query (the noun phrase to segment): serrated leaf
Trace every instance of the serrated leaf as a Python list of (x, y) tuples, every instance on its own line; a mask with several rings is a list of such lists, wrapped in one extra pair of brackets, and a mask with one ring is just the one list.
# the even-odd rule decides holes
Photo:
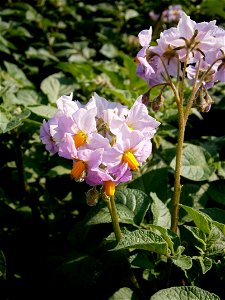
[(211, 230), (211, 226), (212, 222), (209, 217), (208, 217), (203, 213), (194, 209), (191, 207), (184, 205), (180, 205), (184, 210), (188, 212), (188, 213), (191, 217), (198, 228), (203, 232), (207, 234), (209, 234)]
[(33, 113), (46, 119), (52, 118), (55, 113), (56, 113), (57, 109), (55, 107), (46, 105), (41, 105), (37, 106), (29, 106), (29, 110), (33, 112)]
[(152, 198), (153, 202), (151, 205), (151, 209), (153, 214), (153, 224), (156, 225), (164, 227), (169, 229), (171, 226), (171, 215), (169, 210), (165, 204), (159, 199), (155, 193), (150, 193), (150, 197)]
[(163, 238), (155, 233), (148, 230), (135, 230), (135, 231), (123, 234), (122, 238), (117, 245), (113, 250), (119, 250), (132, 248), (136, 249), (140, 249), (155, 252), (161, 254), (168, 255), (169, 253), (168, 245), (167, 244)]
[(139, 190), (135, 189), (125, 188), (127, 189), (121, 189), (116, 191), (115, 195), (115, 199), (116, 203), (120, 203), (126, 206), (133, 214), (133, 222), (138, 225), (140, 225), (143, 220), (146, 213), (148, 209), (150, 204), (150, 200), (148, 196), (143, 192)]
[[(198, 146), (189, 144), (183, 149), (181, 161), (181, 176), (182, 176), (191, 180), (196, 181), (202, 181), (207, 179), (213, 174), (214, 170), (214, 168), (208, 164), (208, 160), (210, 156), (208, 152), (203, 148)], [(172, 161), (170, 165), (175, 171), (176, 158), (176, 156)]]
[(179, 287), (173, 287), (166, 289), (161, 290), (154, 294), (150, 299), (151, 300), (201, 300), (220, 300), (220, 298), (216, 295), (200, 288), (195, 286), (181, 286)]

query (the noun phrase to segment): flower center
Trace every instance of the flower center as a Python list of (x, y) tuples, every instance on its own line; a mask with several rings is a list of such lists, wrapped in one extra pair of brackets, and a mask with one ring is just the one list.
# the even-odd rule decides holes
[(114, 195), (115, 191), (115, 182), (111, 181), (105, 181), (104, 183), (105, 193), (108, 197), (109, 195), (109, 197)]
[(122, 159), (123, 162), (128, 163), (128, 166), (133, 170), (137, 170), (139, 166), (139, 164), (132, 152), (131, 150), (128, 150), (124, 152)]
[(80, 160), (79, 160), (75, 163), (74, 164), (70, 174), (71, 178), (75, 180), (76, 181), (82, 181), (84, 176), (85, 176), (86, 166), (85, 162)]
[(76, 134), (75, 134), (73, 138), (74, 139), (75, 147), (78, 148), (82, 145), (85, 144), (87, 137), (87, 136), (84, 132), (80, 132)]

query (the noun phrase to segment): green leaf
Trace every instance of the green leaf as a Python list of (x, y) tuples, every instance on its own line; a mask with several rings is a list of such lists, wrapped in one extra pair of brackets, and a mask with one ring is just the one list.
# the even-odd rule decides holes
[(93, 71), (93, 67), (89, 64), (81, 63), (80, 64), (76, 63), (71, 63), (63, 62), (57, 64), (57, 67), (65, 72), (70, 72), (68, 73), (72, 74), (76, 81), (81, 82), (87, 82), (94, 79), (96, 75)]
[(140, 249), (155, 252), (161, 254), (168, 255), (169, 253), (168, 245), (167, 244), (163, 238), (155, 233), (148, 230), (134, 230), (136, 231), (125, 233), (123, 234), (122, 238), (117, 245), (113, 250), (130, 249), (128, 248)]
[(61, 96), (73, 92), (75, 86), (74, 84), (74, 80), (67, 78), (62, 72), (58, 72), (58, 73), (53, 74), (44, 79), (41, 83), (41, 89), (47, 96), (50, 103), (55, 104), (57, 99)]
[(56, 101), (59, 97), (60, 84), (58, 80), (53, 76), (51, 75), (46, 78), (41, 82), (41, 86), (40, 87), (44, 94), (46, 94), (50, 103), (56, 103)]
[(57, 62), (59, 61), (57, 57), (51, 54), (50, 52), (43, 48), (38, 49), (32, 48), (34, 47), (29, 47), (29, 48), (25, 53), (28, 59), (37, 59), (47, 61), (53, 60), (51, 61)]
[(115, 195), (115, 199), (116, 203), (120, 203), (127, 207), (133, 214), (133, 220), (135, 224), (140, 225), (143, 220), (146, 213), (148, 209), (150, 204), (150, 200), (148, 196), (143, 192), (139, 190), (135, 189), (125, 188), (127, 189), (121, 189), (116, 191)]
[(37, 106), (29, 106), (29, 110), (33, 112), (33, 113), (46, 119), (52, 118), (55, 113), (56, 113), (57, 109), (55, 107), (46, 105), (41, 105)]
[(9, 113), (8, 114), (4, 108), (0, 106), (0, 133), (3, 132), (5, 132), (7, 125), (8, 124), (10, 120)]
[[(181, 161), (181, 176), (182, 176), (191, 180), (197, 181), (201, 181), (206, 180), (212, 175), (214, 171), (213, 167), (209, 165), (208, 161), (210, 156), (209, 154), (204, 148), (197, 146), (189, 144), (183, 149)], [(171, 162), (170, 166), (175, 170), (176, 157)]]
[(19, 85), (19, 86), (24, 87), (33, 87), (33, 84), (29, 81), (24, 73), (17, 65), (10, 63), (6, 61), (4, 61), (4, 64), (6, 68), (8, 73)]
[(147, 229), (152, 231), (159, 235), (161, 235), (166, 242), (167, 242), (168, 246), (174, 256), (174, 254), (177, 250), (178, 252), (178, 248), (180, 245), (180, 240), (178, 236), (170, 230), (160, 226), (151, 224), (148, 224), (147, 227)]
[(160, 199), (164, 202), (166, 202), (169, 198), (167, 185), (168, 187), (168, 168), (163, 166), (162, 162), (161, 162), (154, 166), (154, 169), (148, 168), (142, 172), (136, 172), (135, 171), (134, 176), (138, 176), (135, 178), (129, 183), (129, 187), (134, 188), (140, 189), (148, 195), (151, 192), (155, 192), (159, 199)]
[(156, 225), (164, 227), (169, 229), (171, 226), (171, 215), (169, 210), (165, 204), (159, 199), (155, 193), (150, 193), (150, 197), (151, 197), (153, 201), (151, 207), (151, 208), (153, 215), (153, 224)]
[(0, 108), (0, 132), (4, 133), (8, 132), (17, 127), (21, 125), (22, 125), (24, 120), (29, 117), (30, 113), (30, 110), (23, 108), (23, 109), (19, 107), (16, 109), (15, 110), (14, 114), (10, 114), (10, 113), (5, 111), (5, 108), (1, 107)]
[(20, 90), (19, 90), (16, 96), (17, 98), (15, 102), (15, 104), (18, 104), (26, 106), (31, 105), (35, 105), (39, 104), (39, 97), (38, 93), (34, 90), (28, 89), (22, 89)]
[(200, 210), (207, 215), (213, 220), (212, 223), (220, 229), (223, 233), (225, 236), (225, 210), (223, 210), (219, 208), (205, 208)]
[(216, 295), (200, 288), (195, 286), (182, 286), (178, 287), (173, 287), (166, 289), (161, 290), (154, 294), (150, 299), (151, 300), (220, 300), (220, 298)]
[(47, 172), (46, 176), (53, 178), (54, 177), (65, 175), (69, 175), (71, 170), (71, 168), (69, 169), (63, 166), (59, 165), (60, 166), (56, 166), (52, 168)]
[(113, 88), (115, 89), (107, 89), (107, 91), (117, 97), (122, 103), (123, 104), (129, 106), (127, 107), (131, 107), (134, 102), (137, 98), (138, 97), (138, 93), (134, 91), (130, 90), (125, 90), (119, 89)]
[(202, 269), (202, 273), (204, 274), (212, 268), (212, 259), (211, 259), (207, 257), (203, 258), (204, 257), (198, 257), (199, 261), (200, 264)]
[(194, 209), (191, 207), (183, 205), (180, 205), (184, 210), (188, 212), (188, 213), (191, 217), (198, 228), (203, 232), (207, 234), (209, 234), (211, 229), (211, 225), (212, 223), (209, 217), (208, 217), (203, 213)]
[[(87, 220), (86, 225), (95, 225), (99, 224), (110, 223), (112, 222), (111, 217), (109, 212), (108, 207), (103, 206), (99, 206), (97, 207), (93, 207), (93, 208), (90, 213), (86, 217)], [(118, 218), (120, 223), (130, 224), (134, 224), (133, 221), (134, 217), (134, 213), (127, 207), (118, 203), (117, 205), (116, 203)]]
[(116, 47), (113, 44), (105, 43), (99, 51), (102, 54), (108, 58), (113, 58), (117, 56), (118, 55), (118, 51)]
[(223, 234), (219, 228), (217, 226), (213, 225), (212, 224), (212, 229), (208, 237), (207, 242), (207, 248), (206, 255), (211, 257), (215, 257), (219, 256), (224, 255), (225, 251), (225, 238)]
[(223, 1), (217, 0), (205, 0), (204, 2), (203, 0), (201, 7), (207, 11), (207, 13), (211, 15), (212, 16), (220, 16), (221, 18), (225, 18), (225, 5)]
[(122, 287), (124, 288), (121, 288), (110, 297), (109, 300), (137, 300), (139, 299), (130, 288), (126, 287)]
[(133, 9), (128, 9), (125, 13), (125, 19), (126, 21), (132, 18), (134, 18), (138, 16), (139, 15), (137, 11)]
[(192, 265), (192, 258), (190, 256), (182, 255), (177, 255), (179, 256), (171, 257), (172, 262), (175, 264), (175, 265), (183, 270), (191, 269)]
[(191, 239), (190, 239), (194, 245), (200, 252), (202, 255), (206, 250), (207, 245), (206, 243), (207, 239), (206, 234), (201, 231), (198, 227), (189, 226), (185, 225), (184, 228), (188, 230), (191, 234)]

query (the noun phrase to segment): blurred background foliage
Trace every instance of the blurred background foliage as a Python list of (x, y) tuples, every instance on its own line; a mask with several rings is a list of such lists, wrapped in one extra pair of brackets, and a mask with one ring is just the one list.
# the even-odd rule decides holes
[[(124, 274), (119, 255), (105, 252), (101, 243), (112, 231), (110, 222), (87, 227), (86, 222), (91, 218), (92, 208), (86, 204), (85, 194), (89, 187), (84, 183), (74, 183), (70, 178), (71, 162), (48, 154), (39, 140), (39, 131), (43, 118), (47, 119), (52, 116), (56, 108), (55, 102), (61, 95), (73, 92), (76, 100), (87, 102), (95, 92), (109, 100), (120, 102), (130, 107), (138, 96), (148, 91), (146, 83), (136, 76), (135, 56), (140, 48), (137, 36), (140, 31), (153, 25), (153, 39), (158, 38), (161, 31), (175, 24), (150, 19), (149, 12), (153, 11), (160, 16), (163, 10), (174, 4), (182, 4), (182, 9), (196, 21), (209, 21), (216, 18), (218, 26), (225, 27), (225, 2), (217, 0), (188, 1), (85, 1), (59, 0), (19, 1), (9, 0), (0, 2), (0, 179), (0, 277), (1, 299), (51, 299), (60, 298), (62, 294), (65, 299), (75, 299), (80, 292), (83, 296), (79, 299), (86, 299), (91, 295), (97, 299), (108, 299), (124, 283)], [(225, 133), (224, 120), (225, 98), (224, 85), (218, 84), (210, 92), (215, 102), (209, 114), (203, 114), (193, 109), (186, 133), (186, 154), (194, 157), (193, 165), (199, 167), (201, 175), (196, 171), (184, 169), (182, 181), (183, 185), (182, 203), (200, 209), (216, 207), (222, 211), (225, 207)], [(177, 132), (177, 112), (172, 93), (165, 90), (165, 103), (156, 113), (149, 107), (150, 114), (162, 123), (153, 142), (153, 155), (139, 173), (134, 174), (134, 180), (125, 186), (143, 191), (148, 195), (154, 192), (163, 204), (169, 209), (173, 183), (173, 165)], [(163, 274), (159, 275), (162, 262), (157, 262), (151, 269), (152, 275), (143, 279), (143, 286), (148, 291), (161, 288)], [(224, 259), (214, 279), (208, 275), (198, 284), (212, 289), (216, 280), (215, 292), (222, 294), (222, 282), (225, 278)], [(190, 221), (186, 212), (181, 210), (180, 224)], [(156, 88), (151, 91), (150, 96), (152, 100), (160, 91)], [(178, 271), (177, 280), (173, 279), (175, 284), (180, 284), (183, 277)], [(198, 166), (197, 162), (200, 156), (203, 160), (202, 166)], [(154, 216), (154, 210), (149, 215), (150, 222)], [(143, 277), (138, 268), (137, 276)], [(187, 95), (191, 88), (187, 86), (186, 91)], [(160, 284), (154, 289), (156, 281)]]

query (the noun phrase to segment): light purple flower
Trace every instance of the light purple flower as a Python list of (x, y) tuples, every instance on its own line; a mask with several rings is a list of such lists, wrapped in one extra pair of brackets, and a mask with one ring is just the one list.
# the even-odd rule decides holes
[(181, 5), (171, 5), (167, 8), (169, 9), (164, 10), (162, 14), (162, 20), (165, 22), (178, 22), (180, 20), (182, 12), (183, 12), (182, 7)]
[(183, 47), (183, 50), (180, 51), (179, 54), (181, 60), (184, 60), (187, 51), (187, 47), (191, 47), (191, 52), (189, 58), (193, 60), (193, 56), (196, 61), (204, 57), (203, 53), (206, 51), (212, 51), (218, 48), (218, 42), (212, 34), (213, 31), (215, 31), (216, 25), (215, 26), (216, 21), (196, 23), (195, 21), (191, 20), (189, 16), (188, 16), (183, 12), (180, 20), (178, 24), (177, 28), (179, 32), (180, 38), (171, 41), (171, 44), (176, 47)]
[(77, 149), (85, 144), (88, 140), (90, 134), (96, 131), (96, 123), (95, 118), (96, 114), (96, 110), (95, 108), (88, 110), (84, 108), (80, 108), (69, 118), (65, 116), (59, 119), (58, 126), (56, 132), (54, 136), (55, 138), (60, 137), (58, 142), (59, 152), (59, 156), (69, 159), (74, 159), (77, 155)]
[[(199, 75), (197, 81), (198, 83), (202, 78), (204, 75), (204, 79), (202, 83), (205, 88), (207, 89), (211, 88), (214, 84), (216, 80), (215, 74), (216, 74), (215, 66), (208, 71), (207, 70), (209, 69), (210, 65), (206, 62), (203, 59), (200, 64)], [(196, 74), (197, 66), (194, 66), (190, 65), (192, 66), (187, 67), (186, 72), (187, 72), (187, 76), (190, 80), (192, 84), (193, 84)]]
[(46, 120), (43, 120), (43, 123), (40, 129), (40, 138), (42, 142), (45, 146), (46, 150), (53, 154), (56, 154), (54, 153), (58, 152), (58, 147), (53, 139), (51, 134), (50, 131), (50, 127), (51, 123), (52, 125), (54, 124), (54, 120), (52, 119), (46, 122)]
[(71, 117), (81, 106), (81, 105), (78, 101), (74, 101), (72, 100), (73, 96), (73, 93), (72, 93), (68, 96), (64, 95), (60, 97), (57, 101), (57, 106), (60, 111), (67, 117)]
[(156, 131), (156, 128), (161, 124), (148, 114), (148, 112), (147, 108), (142, 102), (142, 95), (137, 98), (137, 99), (134, 104), (129, 111), (125, 119), (126, 120), (122, 120), (114, 119), (112, 120), (110, 129), (112, 133), (116, 135), (120, 132), (121, 128), (125, 125), (127, 126), (128, 130), (132, 131), (135, 130), (141, 131), (141, 132), (145, 137), (152, 138)]
[(139, 131), (130, 131), (127, 126), (123, 126), (117, 136), (116, 142), (113, 147), (103, 154), (103, 163), (110, 167), (114, 167), (118, 166), (118, 169), (125, 164), (128, 170), (130, 168), (128, 164), (124, 160), (124, 156), (125, 152), (131, 152), (134, 156), (140, 166), (148, 158), (152, 150), (152, 146), (150, 140), (144, 137), (144, 135)]

